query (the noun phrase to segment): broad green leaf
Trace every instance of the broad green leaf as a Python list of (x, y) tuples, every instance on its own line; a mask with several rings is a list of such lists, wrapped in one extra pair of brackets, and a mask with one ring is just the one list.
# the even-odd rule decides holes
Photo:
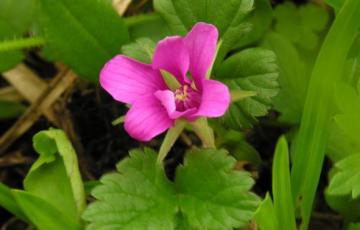
[(78, 163), (76, 154), (71, 144), (62, 130), (51, 129), (47, 131), (42, 131), (36, 134), (33, 139), (35, 149), (40, 155), (37, 161), (32, 166), (24, 181), (25, 190), (36, 196), (40, 197), (55, 207), (68, 218), (79, 222), (81, 214), (85, 207), (85, 195), (84, 188), (78, 167)]
[(346, 220), (347, 221), (356, 221), (360, 216), (360, 199), (355, 199), (355, 200), (351, 198), (351, 194), (347, 195), (337, 195), (329, 194), (328, 189), (326, 189), (325, 192), (325, 198), (328, 205), (330, 207), (338, 213), (342, 215)]
[(225, 150), (217, 150), (197, 150), (189, 151), (186, 156), (183, 164), (177, 168), (175, 182), (179, 198), (180, 211), (189, 224), (194, 229), (206, 229), (229, 230), (236, 228), (244, 227), (252, 218), (259, 202), (257, 196), (249, 192), (254, 182), (248, 173), (234, 170), (235, 159), (227, 154)]
[(235, 159), (227, 155), (226, 151), (210, 150), (196, 150), (186, 153), (185, 164), (177, 169), (175, 183), (170, 182), (166, 177), (163, 166), (157, 162), (157, 155), (153, 150), (145, 149), (144, 151), (134, 150), (130, 152), (130, 157), (120, 162), (117, 167), (118, 172), (106, 175), (101, 180), (102, 185), (98, 186), (93, 190), (92, 194), (97, 200), (88, 207), (83, 216), (84, 219), (90, 222), (87, 229), (126, 229), (130, 230), (141, 229), (186, 230), (195, 229), (227, 229), (232, 230), (232, 227), (240, 227), (246, 225), (252, 217), (259, 201), (256, 195), (249, 191), (254, 182), (248, 173), (234, 170)]
[(170, 181), (166, 178), (163, 167), (156, 163), (157, 156), (155, 152), (149, 149), (145, 149), (144, 152), (140, 150), (134, 150), (130, 152), (130, 158), (121, 161), (117, 166), (118, 173), (109, 174), (104, 176), (101, 180), (102, 185), (95, 188), (91, 193), (98, 201), (90, 205), (84, 213), (83, 218), (88, 221), (91, 221), (87, 228), (88, 230), (113, 229), (126, 229), (130, 230), (141, 229), (146, 229), (169, 230), (174, 229), (175, 225), (174, 221), (177, 210), (176, 205), (176, 198), (173, 186)]
[(160, 13), (168, 24), (173, 33), (178, 34), (185, 35), (187, 31), (189, 31), (196, 22), (205, 22), (213, 24), (218, 28), (220, 37), (223, 43), (218, 53), (217, 59), (221, 60), (225, 57), (226, 53), (234, 47), (244, 35), (246, 31), (249, 31), (249, 23), (244, 23), (244, 19), (253, 8), (253, 0), (230, 0), (226, 1), (220, 0), (201, 0), (197, 1), (187, 0), (154, 0), (154, 9)]
[[(9, 0), (0, 0), (0, 43), (4, 41), (12, 40), (17, 38), (21, 38), (29, 27), (34, 17), (35, 7), (35, 0), (21, 0), (17, 1)], [(17, 50), (13, 51), (0, 52), (0, 72), (2, 72), (13, 67), (23, 59), (23, 54)]]
[(158, 41), (171, 34), (170, 30), (168, 26), (162, 17), (157, 13), (151, 13), (145, 14), (136, 15), (124, 18), (124, 21), (128, 28), (131, 40), (136, 40), (141, 38), (146, 37), (154, 41)]
[(293, 2), (286, 2), (276, 7), (274, 11), (275, 23), (275, 31), (283, 35), (287, 39), (297, 45), (301, 47), (306, 49), (311, 50), (317, 47), (319, 43), (318, 33), (324, 29), (329, 19), (329, 13), (324, 9), (319, 7), (314, 4), (307, 4), (300, 6), (298, 9)]
[[(17, 203), (21, 208), (29, 219), (35, 225), (37, 229), (42, 230), (65, 230), (63, 229), (70, 230), (82, 230), (81, 226), (72, 219), (66, 216), (55, 207), (43, 199), (32, 194), (28, 192), (17, 190), (13, 190), (14, 197)], [(58, 194), (56, 195), (60, 196), (63, 194)]]
[(269, 28), (271, 24), (273, 16), (273, 11), (269, 0), (255, 0), (254, 5), (254, 9), (250, 14), (248, 18), (244, 21), (251, 25), (251, 30), (247, 33), (245, 33), (243, 37), (239, 40), (236, 46), (237, 48), (241, 48), (257, 42), (261, 39), (263, 38), (263, 36)]
[(280, 112), (279, 120), (286, 123), (297, 124), (300, 120), (303, 107), (305, 100), (306, 92), (310, 73), (310, 69), (302, 59), (294, 45), (283, 36), (277, 33), (272, 32), (265, 37), (263, 42), (263, 46), (274, 51), (277, 57), (277, 62), (279, 66), (279, 81), (281, 88), (278, 95), (274, 97), (274, 106), (276, 110)]
[(139, 38), (133, 43), (128, 44), (123, 46), (121, 49), (123, 54), (127, 56), (131, 57), (141, 62), (150, 64), (152, 62), (152, 58), (155, 47), (155, 42), (148, 38)]
[[(23, 54), (19, 51), (7, 51), (5, 52), (0, 52), (0, 72), (2, 72), (11, 68), (21, 61), (23, 57)], [(3, 21), (0, 17), (0, 43), (4, 41), (6, 41), (13, 38), (18, 35), (10, 25), (5, 21)]]
[(294, 146), (292, 176), (292, 183), (293, 201), (300, 206), (302, 217), (301, 230), (307, 229), (318, 183), (320, 177), (329, 130), (328, 125), (332, 116), (333, 104), (332, 100), (334, 92), (334, 85), (340, 81), (344, 80), (343, 69), (347, 59), (349, 51), (354, 41), (358, 35), (358, 31), (360, 26), (360, 1), (354, 0), (346, 0), (342, 8), (336, 18), (324, 42), (315, 64), (310, 80), (299, 132)]
[(19, 206), (16, 202), (15, 198), (14, 198), (12, 190), (2, 183), (0, 181), (0, 206), (4, 208), (15, 216), (20, 219), (28, 222), (28, 220), (26, 216)]
[(255, 213), (255, 218), (257, 226), (258, 226), (263, 230), (277, 230), (281, 229), (277, 226), (279, 226), (277, 217), (274, 208), (270, 195), (267, 193), (265, 198), (261, 203)]
[[(276, 56), (272, 51), (261, 48), (251, 48), (242, 51), (231, 56), (222, 63), (216, 73), (216, 77), (227, 84), (231, 88), (229, 89), (251, 91), (257, 94), (256, 96), (244, 98), (244, 99), (231, 105), (229, 110), (224, 118), (226, 124), (234, 128), (250, 127), (252, 121), (256, 120), (257, 117), (266, 115), (268, 110), (272, 104), (272, 98), (279, 92), (278, 77), (278, 67), (276, 63)], [(246, 117), (243, 121), (241, 117)]]
[(325, 0), (327, 4), (328, 4), (332, 7), (333, 7), (336, 12), (338, 12), (342, 6), (344, 4), (345, 0)]
[(360, 138), (359, 134), (360, 126), (358, 120), (360, 116), (360, 96), (353, 87), (345, 84), (338, 84), (335, 91), (335, 98), (336, 106), (338, 109), (338, 113), (334, 116), (330, 125), (329, 135), (328, 150), (328, 155), (332, 160), (336, 161), (340, 160), (349, 155), (360, 152)]
[(32, 22), (34, 17), (36, 4), (35, 0), (20, 0), (16, 1), (10, 0), (0, 0), (0, 21), (5, 21), (13, 30), (17, 35), (23, 35), (29, 27)]
[(349, 156), (340, 161), (335, 164), (335, 166), (338, 170), (332, 178), (330, 182), (329, 186), (327, 190), (330, 195), (346, 195), (351, 194), (352, 199), (357, 199), (360, 195), (360, 174), (359, 170), (360, 164), (360, 152)]
[(288, 145), (285, 137), (280, 137), (275, 150), (274, 160), (273, 164), (272, 173), (272, 185), (274, 204), (274, 208), (277, 218), (279, 225), (279, 230), (296, 230), (295, 215), (295, 210), (293, 205), (291, 192), (290, 171)]
[(39, 22), (48, 41), (46, 54), (54, 59), (62, 61), (76, 71), (80, 76), (95, 82), (97, 81), (99, 72), (102, 66), (111, 58), (120, 51), (120, 47), (128, 41), (129, 37), (127, 29), (122, 20), (116, 13), (108, 1), (101, 1), (85, 0), (81, 1), (63, 0), (40, 0), (40, 11)]
[(223, 148), (227, 149), (234, 158), (239, 161), (246, 161), (257, 166), (261, 165), (261, 156), (254, 147), (247, 142), (245, 134), (236, 130), (230, 130), (223, 126), (220, 122), (213, 120), (210, 125), (214, 128), (215, 138), (217, 148)]
[(25, 106), (15, 102), (3, 101), (0, 100), (0, 119), (5, 119), (18, 117), (20, 115), (25, 111)]

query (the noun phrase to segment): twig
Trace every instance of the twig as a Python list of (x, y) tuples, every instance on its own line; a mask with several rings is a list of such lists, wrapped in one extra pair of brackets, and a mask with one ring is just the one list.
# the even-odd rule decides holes
[(0, 154), (3, 154), (8, 148), (13, 143), (31, 127), (37, 119), (41, 116), (42, 112), (46, 110), (57, 100), (59, 96), (63, 94), (65, 90), (69, 88), (76, 80), (76, 75), (72, 71), (66, 70), (68, 71), (61, 72), (51, 81), (47, 89), (44, 91), (36, 102), (32, 104), (25, 114), (0, 138)]
[(5, 154), (7, 155), (1, 158), (0, 159), (0, 168), (16, 166), (17, 165), (30, 164), (35, 160), (30, 157), (27, 157), (23, 156), (21, 152), (14, 152), (16, 153)]
[[(36, 102), (42, 94), (48, 87), (47, 82), (43, 80), (32, 71), (28, 67), (23, 64), (19, 64), (14, 68), (4, 73), (3, 72), (3, 76), (28, 102), (32, 103)], [(51, 109), (47, 108), (43, 112), (46, 117), (55, 125), (58, 125), (56, 117)]]
[(113, 0), (112, 2), (113, 6), (119, 15), (122, 16), (126, 11), (131, 2), (131, 0)]
[(8, 86), (10, 87), (5, 87), (0, 89), (0, 99), (2, 100), (15, 102), (19, 102), (25, 98), (20, 94), (17, 91), (14, 87)]

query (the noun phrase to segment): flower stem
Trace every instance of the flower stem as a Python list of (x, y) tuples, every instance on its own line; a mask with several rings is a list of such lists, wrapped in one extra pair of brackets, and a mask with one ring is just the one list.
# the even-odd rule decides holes
[(45, 44), (45, 39), (41, 37), (31, 37), (27, 38), (20, 38), (12, 40), (4, 41), (0, 42), (0, 52), (4, 52), (9, 51), (16, 50), (33, 47), (40, 46)]
[(192, 123), (194, 130), (194, 131), (201, 140), (204, 148), (216, 148), (215, 144), (214, 135), (212, 128), (209, 125), (206, 117), (201, 117), (194, 122)]
[(167, 131), (165, 138), (160, 148), (157, 160), (157, 163), (161, 164), (176, 141), (184, 129), (186, 124), (186, 121), (182, 120), (177, 120), (174, 127), (173, 127)]

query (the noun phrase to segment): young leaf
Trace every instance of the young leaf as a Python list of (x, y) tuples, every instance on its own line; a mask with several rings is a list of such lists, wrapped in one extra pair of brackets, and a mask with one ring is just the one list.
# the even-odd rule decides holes
[(4, 208), (8, 211), (14, 215), (18, 218), (27, 222), (28, 222), (28, 220), (26, 216), (19, 206), (16, 202), (15, 198), (14, 198), (12, 190), (5, 185), (0, 182), (0, 206)]
[(227, 52), (232, 49), (244, 34), (244, 31), (249, 31), (249, 24), (243, 22), (245, 18), (252, 9), (253, 5), (253, 0), (234, 0), (226, 1), (220, 0), (202, 1), (182, 0), (178, 1), (174, 0), (154, 0), (154, 7), (163, 17), (168, 24), (171, 30), (176, 34), (180, 34), (184, 35), (195, 23), (200, 21), (213, 24), (218, 28), (220, 37), (223, 43), (218, 53), (217, 60), (222, 60)]
[(265, 198), (261, 203), (255, 213), (255, 217), (256, 223), (260, 228), (260, 229), (267, 230), (277, 230), (281, 229), (277, 226), (279, 226), (278, 221), (273, 204), (273, 203), (269, 194), (270, 193), (267, 193)]
[(279, 66), (279, 81), (281, 88), (278, 95), (274, 97), (273, 103), (276, 110), (280, 112), (279, 120), (282, 122), (294, 124), (298, 124), (300, 120), (303, 107), (305, 100), (307, 86), (310, 73), (310, 70), (292, 43), (286, 39), (281, 35), (277, 33), (271, 32), (264, 39), (263, 46), (274, 51), (277, 57), (277, 62)]
[(307, 229), (309, 221), (317, 186), (320, 176), (328, 134), (328, 124), (330, 120), (333, 107), (332, 99), (334, 84), (342, 80), (343, 69), (350, 49), (355, 39), (358, 35), (358, 30), (360, 26), (360, 1), (354, 0), (347, 0), (337, 16), (328, 34), (322, 47), (313, 70), (308, 89), (299, 132), (294, 146), (292, 175), (292, 186), (293, 198), (295, 202), (300, 205), (303, 221), (300, 229)]
[(331, 159), (336, 161), (340, 160), (349, 155), (360, 152), (360, 137), (358, 132), (360, 129), (360, 125), (358, 121), (360, 114), (360, 96), (352, 86), (345, 84), (337, 84), (335, 91), (335, 98), (336, 106), (339, 110), (337, 114), (334, 116), (330, 125), (328, 149), (329, 149), (328, 155)]
[(83, 215), (84, 219), (91, 222), (87, 228), (88, 230), (113, 229), (148, 229), (169, 230), (174, 229), (175, 225), (174, 221), (176, 212), (176, 198), (174, 189), (166, 177), (163, 169), (161, 165), (156, 163), (157, 156), (155, 152), (149, 149), (145, 149), (144, 152), (140, 150), (134, 150), (130, 152), (130, 158), (121, 161), (117, 166), (118, 173), (115, 173), (104, 176), (101, 180), (102, 185), (95, 188), (91, 193), (98, 201), (90, 205)]
[(150, 64), (152, 62), (152, 58), (155, 47), (155, 42), (148, 38), (139, 38), (133, 43), (128, 44), (123, 46), (121, 49), (123, 54), (127, 56), (131, 57), (141, 62)]
[[(231, 121), (236, 121), (232, 125), (233, 128), (247, 127), (251, 126), (251, 121), (255, 120), (257, 117), (266, 115), (268, 110), (272, 104), (272, 98), (279, 92), (279, 86), (277, 81), (278, 75), (278, 67), (276, 63), (276, 56), (272, 51), (261, 48), (250, 48), (237, 53), (224, 61), (220, 66), (216, 73), (216, 77), (226, 83), (231, 88), (229, 89), (251, 91), (257, 94), (256, 96), (244, 98), (243, 100), (232, 104), (229, 111), (224, 118), (226, 123), (231, 125)], [(239, 116), (251, 118), (244, 121), (237, 119)]]
[(248, 191), (254, 182), (248, 173), (234, 170), (235, 159), (227, 154), (225, 150), (197, 150), (189, 151), (186, 156), (183, 165), (177, 168), (175, 182), (177, 190), (180, 194), (179, 199), (180, 210), (192, 229), (207, 229), (230, 230), (234, 228), (239, 228), (244, 226), (250, 221), (259, 202), (257, 196)]
[[(70, 230), (81, 230), (81, 224), (74, 222), (74, 220), (66, 216), (55, 207), (41, 198), (34, 195), (28, 192), (17, 190), (12, 190), (17, 203), (25, 213), (30, 220), (36, 227), (37, 229), (42, 230), (65, 230), (63, 229)], [(63, 194), (57, 194), (59, 196)]]
[(290, 180), (290, 171), (289, 158), (288, 145), (285, 137), (280, 137), (276, 147), (274, 158), (273, 168), (272, 173), (273, 178), (272, 181), (272, 186), (274, 201), (274, 208), (277, 218), (279, 224), (279, 229), (284, 230), (296, 230), (295, 215), (295, 211), (292, 200)]
[(245, 23), (249, 23), (251, 26), (251, 30), (245, 34), (244, 35), (237, 43), (236, 48), (240, 48), (248, 46), (259, 41), (267, 31), (269, 28), (271, 24), (273, 16), (273, 11), (269, 0), (255, 0), (254, 5), (254, 10), (250, 13), (249, 17), (245, 20)]
[(293, 2), (286, 2), (276, 7), (274, 11), (275, 23), (275, 32), (282, 34), (285, 38), (297, 45), (301, 46), (303, 48), (310, 50), (315, 49), (319, 42), (319, 39), (317, 33), (323, 30), (327, 24), (329, 17), (328, 12), (324, 9), (319, 7), (314, 4), (307, 4), (300, 6), (298, 9)]
[(352, 199), (357, 199), (360, 195), (360, 174), (359, 170), (360, 164), (360, 153), (354, 154), (349, 156), (342, 160), (336, 163), (335, 166), (339, 171), (335, 174), (331, 180), (327, 191), (331, 195), (344, 195), (351, 194)]
[(32, 166), (24, 181), (25, 190), (36, 196), (40, 197), (58, 209), (64, 215), (76, 222), (76, 221), (80, 222), (80, 216), (85, 207), (85, 195), (84, 188), (78, 167), (78, 163), (76, 154), (64, 132), (60, 130), (51, 129), (47, 131), (42, 131), (36, 134), (33, 139), (35, 150), (41, 155)]
[(129, 37), (127, 29), (122, 20), (116, 13), (108, 1), (101, 1), (85, 0), (81, 1), (63, 0), (40, 0), (40, 16), (39, 21), (42, 28), (48, 41), (48, 44), (46, 53), (52, 57), (52, 59), (61, 60), (77, 72), (80, 76), (93, 81), (97, 81), (99, 72), (106, 61), (119, 52), (120, 47), (128, 41)]

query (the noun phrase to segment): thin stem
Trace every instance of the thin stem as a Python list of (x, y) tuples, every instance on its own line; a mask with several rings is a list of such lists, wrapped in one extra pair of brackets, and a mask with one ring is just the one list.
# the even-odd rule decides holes
[(41, 37), (31, 37), (27, 38), (18, 38), (13, 40), (9, 40), (0, 42), (0, 52), (4, 52), (9, 51), (23, 49), (39, 46), (44, 45), (45, 43), (45, 39)]
[(194, 131), (201, 140), (204, 148), (216, 148), (215, 144), (214, 135), (212, 128), (208, 125), (208, 122), (206, 117), (201, 117), (194, 122), (192, 123), (194, 130)]
[(168, 130), (164, 140), (160, 148), (157, 160), (157, 163), (161, 164), (174, 144), (184, 129), (186, 124), (186, 121), (182, 120), (177, 120), (175, 124), (175, 126)]

